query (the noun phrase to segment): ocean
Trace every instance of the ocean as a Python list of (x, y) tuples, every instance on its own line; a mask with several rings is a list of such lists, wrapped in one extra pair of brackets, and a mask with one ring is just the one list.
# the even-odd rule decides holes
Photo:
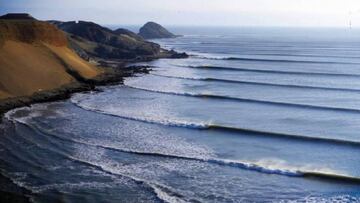
[(42, 104), (38, 104), (10, 111), (6, 114), (0, 127), (0, 172), (18, 185), (31, 191), (31, 200), (35, 202), (269, 202), (360, 202), (360, 30), (333, 28), (195, 28), (173, 27), (172, 32), (184, 35), (180, 38), (153, 40), (165, 48), (187, 52), (191, 56), (186, 59), (163, 59), (129, 65), (146, 65), (152, 67), (152, 72), (125, 79), (124, 85), (98, 87), (99, 91), (74, 94), (70, 100)]

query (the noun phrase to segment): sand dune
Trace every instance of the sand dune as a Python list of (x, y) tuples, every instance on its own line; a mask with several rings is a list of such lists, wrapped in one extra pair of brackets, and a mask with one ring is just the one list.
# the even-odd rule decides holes
[(79, 78), (90, 79), (100, 74), (101, 70), (93, 66), (76, 55), (72, 50), (68, 48), (65, 34), (54, 26), (48, 23), (44, 22), (29, 20), (0, 20), (0, 99), (10, 97), (30, 95), (36, 92), (46, 90), (50, 90), (61, 86), (67, 84), (78, 82)]

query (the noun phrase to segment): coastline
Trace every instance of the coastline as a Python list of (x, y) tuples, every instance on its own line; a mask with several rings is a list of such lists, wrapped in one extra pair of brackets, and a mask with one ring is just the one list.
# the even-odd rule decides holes
[[(132, 75), (130, 73), (123, 71), (110, 71), (111, 69), (106, 71), (100, 76), (95, 78), (88, 81), (78, 82), (73, 82), (75, 83), (65, 85), (55, 89), (38, 92), (32, 95), (12, 98), (0, 100), (0, 124), (2, 123), (4, 114), (8, 111), (17, 108), (26, 106), (30, 106), (31, 104), (48, 102), (64, 100), (70, 98), (72, 94), (79, 92), (83, 92), (93, 90), (98, 86), (122, 83), (124, 77)], [(0, 202), (15, 203), (24, 203), (31, 202), (29, 196), (32, 192), (18, 185), (0, 173)]]
[[(46, 90), (32, 94), (34, 95), (17, 97), (0, 100), (0, 124), (2, 123), (4, 114), (8, 111), (18, 108), (31, 105), (37, 103), (42, 103), (58, 101), (69, 99), (74, 93), (90, 91), (96, 90), (96, 87), (101, 86), (105, 86), (118, 84), (122, 84), (125, 77), (131, 77), (138, 73), (148, 73), (152, 69), (147, 66), (139, 66), (135, 65), (128, 68), (125, 67), (128, 64), (146, 61), (150, 61), (163, 58), (186, 58), (189, 56), (185, 53), (180, 53), (174, 52), (173, 55), (128, 61), (118, 61), (111, 64), (116, 66), (111, 67), (110, 63), (103, 61), (103, 65), (107, 65), (107, 67), (102, 67), (104, 73), (94, 78), (75, 82), (50, 90)], [(0, 172), (0, 202), (15, 203), (23, 203), (31, 202), (29, 196), (32, 192), (16, 184), (2, 174)]]
[[(0, 31), (0, 47), (3, 51), (0, 59), (3, 69), (9, 71), (2, 75), (3, 84), (0, 83), (0, 117), (0, 124), (5, 121), (4, 114), (10, 110), (34, 104), (58, 101), (69, 99), (71, 95), (78, 92), (97, 91), (96, 87), (109, 85), (122, 84), (125, 77), (131, 77), (138, 73), (147, 73), (152, 69), (148, 66), (126, 66), (129, 64), (165, 58), (188, 58), (187, 54), (161, 48), (161, 46), (138, 38), (136, 34), (126, 30), (118, 33), (91, 22), (69, 23), (77, 29), (86, 30), (90, 37), (95, 32), (103, 33), (97, 38), (91, 38), (84, 35), (80, 45), (95, 45), (99, 49), (109, 46), (113, 49), (105, 50), (105, 54), (97, 53), (87, 47), (75, 46), (71, 37), (58, 27), (45, 21), (39, 21), (27, 14), (11, 14), (1, 17)], [(32, 192), (17, 184), (0, 171), (0, 202), (29, 202)], [(16, 87), (20, 80), (23, 92), (15, 88), (11, 89), (6, 86)], [(118, 53), (132, 57), (120, 57)], [(27, 56), (20, 60), (19, 55)], [(95, 60), (96, 65), (88, 63)], [(5, 134), (0, 127), (0, 134)], [(116, 41), (108, 41), (109, 37)], [(85, 53), (84, 49), (93, 54)], [(4, 164), (0, 159), (0, 166)], [(80, 33), (74, 32), (72, 36)], [(40, 60), (43, 63), (35, 63)], [(12, 95), (10, 91), (17, 93)]]
[[(64, 85), (54, 89), (37, 92), (29, 96), (23, 96), (4, 99), (0, 101), (0, 118), (8, 111), (17, 108), (26, 106), (30, 106), (31, 104), (49, 102), (62, 100), (70, 98), (73, 93), (89, 91), (94, 90), (98, 86), (104, 86), (118, 84), (122, 84), (124, 77), (130, 77), (138, 73), (148, 73), (149, 71), (148, 67), (140, 66), (132, 66), (130, 70), (130, 68), (126, 68), (124, 64), (121, 64), (121, 67), (116, 68), (112, 68), (108, 67), (104, 68), (104, 73), (94, 78), (81, 81), (79, 81)], [(132, 63), (140, 62), (144, 60), (140, 60), (138, 61), (133, 61)]]

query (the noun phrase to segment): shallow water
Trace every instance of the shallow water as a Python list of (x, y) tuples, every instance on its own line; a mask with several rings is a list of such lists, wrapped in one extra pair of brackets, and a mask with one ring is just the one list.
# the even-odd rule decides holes
[(0, 129), (0, 163), (1, 173), (32, 192), (32, 201), (45, 202), (59, 200), (66, 202), (287, 202), (360, 202), (360, 196), (360, 126), (360, 70), (360, 38), (359, 31), (337, 30), (266, 29), (222, 30), (195, 30), (179, 28), (177, 33), (184, 33), (185, 37), (156, 41), (166, 47), (189, 52), (193, 54), (189, 59), (165, 59), (146, 63), (155, 69), (149, 74), (127, 79), (123, 85), (102, 88), (99, 92), (79, 93), (67, 101), (44, 104), (38, 104), (8, 112)]

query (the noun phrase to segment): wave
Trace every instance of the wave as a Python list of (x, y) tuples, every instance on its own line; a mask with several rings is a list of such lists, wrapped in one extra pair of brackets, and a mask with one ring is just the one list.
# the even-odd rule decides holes
[(242, 102), (261, 104), (290, 107), (296, 108), (311, 109), (317, 110), (336, 111), (345, 112), (356, 113), (360, 113), (360, 109), (343, 108), (337, 107), (320, 106), (316, 105), (301, 104), (291, 103), (281, 102), (262, 100), (244, 98), (225, 96), (219, 95), (190, 93), (180, 92), (161, 91), (159, 90), (149, 89), (127, 85), (126, 84), (127, 87), (144, 91), (160, 93), (164, 94), (168, 94), (181, 96), (185, 96), (201, 98), (207, 98), (225, 100), (230, 100)]
[(141, 122), (154, 124), (163, 125), (171, 127), (179, 127), (192, 129), (203, 130), (208, 130), (225, 131), (237, 133), (244, 133), (252, 135), (261, 136), (268, 136), (272, 137), (289, 139), (294, 140), (306, 141), (327, 143), (332, 144), (353, 146), (360, 147), (360, 142), (356, 141), (349, 140), (345, 140), (333, 138), (327, 138), (322, 136), (318, 137), (303, 135), (282, 133), (276, 132), (256, 130), (256, 129), (239, 128), (235, 127), (218, 125), (210, 123), (198, 123), (186, 121), (182, 121), (180, 124), (178, 120), (172, 120), (170, 119), (165, 121), (161, 120), (137, 117), (128, 116), (120, 115), (116, 113), (108, 112), (94, 108), (89, 107), (80, 103), (73, 103), (80, 108), (90, 111), (107, 115), (125, 119), (129, 120), (133, 120)]
[(349, 140), (345, 140), (333, 138), (328, 138), (321, 136), (311, 136), (295, 134), (282, 133), (278, 132), (265, 131), (252, 129), (232, 127), (219, 125), (208, 125), (207, 129), (209, 130), (226, 131), (238, 133), (245, 133), (253, 135), (262, 136), (267, 136), (283, 138), (292, 139), (303, 140), (301, 141), (321, 142), (334, 144), (338, 144), (347, 145), (359, 147), (360, 146), (360, 142), (356, 141)]
[(205, 123), (187, 121), (178, 119), (179, 120), (160, 119), (162, 120), (152, 118), (148, 118), (134, 117), (120, 115), (113, 113), (108, 112), (98, 109), (83, 105), (81, 105), (81, 101), (77, 100), (73, 97), (70, 100), (72, 103), (79, 107), (89, 111), (96, 112), (108, 115), (126, 119), (131, 120), (138, 121), (155, 124), (160, 124), (172, 127), (181, 127), (197, 129), (203, 129), (207, 128), (207, 124)]
[[(178, 155), (153, 152), (139, 151), (131, 149), (126, 149), (117, 147), (112, 144), (108, 145), (77, 140), (69, 138), (70, 136), (66, 137), (60, 136), (53, 132), (50, 132), (37, 126), (27, 125), (27, 126), (36, 131), (65, 141), (95, 147), (103, 148), (103, 149), (145, 156), (150, 156), (185, 160), (202, 162), (224, 166), (237, 168), (247, 170), (255, 171), (260, 173), (282, 175), (290, 177), (294, 177), (315, 178), (320, 179), (346, 182), (360, 184), (360, 177), (350, 176), (345, 174), (341, 174), (331, 170), (322, 168), (318, 169), (315, 167), (296, 167), (289, 165), (283, 160), (276, 160), (267, 159), (256, 161), (250, 161), (232, 160), (217, 158), (195, 157), (184, 156)], [(155, 190), (162, 190), (156, 192), (160, 197), (164, 195), (170, 195), (170, 199), (179, 198), (182, 200), (183, 196), (175, 193), (173, 194), (169, 193), (167, 187), (158, 184), (145, 182)], [(130, 178), (144, 183), (145, 181), (132, 177)], [(166, 192), (165, 194), (161, 194), (161, 192)], [(99, 167), (103, 169), (103, 165)], [(168, 198), (160, 198), (164, 200)]]
[(243, 84), (256, 85), (263, 86), (284, 87), (294, 88), (309, 89), (327, 90), (334, 91), (341, 91), (356, 92), (360, 92), (360, 89), (341, 88), (331, 87), (310, 86), (299, 85), (283, 84), (274, 83), (256, 82), (248, 81), (236, 80), (220, 79), (216, 78), (196, 77), (188, 77), (174, 76), (158, 74), (153, 72), (149, 74), (153, 75), (163, 77), (179, 79), (192, 80), (196, 80), (214, 82), (220, 82), (238, 84)]
[[(356, 56), (349, 56), (331, 55), (323, 55), (305, 54), (287, 54), (283, 53), (279, 54), (273, 53), (256, 53), (251, 55), (270, 56), (282, 56), (299, 57), (305, 57), (322, 58), (341, 58), (356, 59), (360, 59), (360, 57)], [(250, 55), (251, 54), (244, 54), (246, 55)]]
[(112, 175), (124, 177), (129, 179), (140, 185), (144, 185), (145, 186), (154, 193), (159, 200), (169, 203), (183, 203), (188, 202), (184, 199), (182, 199), (183, 195), (179, 194), (172, 190), (168, 187), (158, 183), (153, 182), (139, 178), (123, 173), (120, 172), (111, 168), (111, 166), (107, 166), (102, 164), (92, 162), (75, 157), (67, 157), (74, 161), (96, 168), (99, 170)]
[(293, 71), (270, 70), (263, 69), (259, 69), (239, 68), (227, 67), (217, 66), (178, 66), (181, 67), (192, 68), (196, 69), (200, 69), (219, 70), (238, 71), (239, 72), (247, 72), (266, 73), (283, 74), (306, 75), (311, 76), (309, 75), (318, 76), (329, 76), (348, 77), (360, 77), (360, 74), (356, 74), (336, 73), (327, 73), (313, 72)]
[(339, 62), (321, 61), (315, 61), (297, 60), (292, 60), (274, 59), (259, 59), (255, 58), (229, 57), (214, 57), (198, 56), (194, 56), (194, 58), (204, 59), (213, 60), (219, 60), (238, 61), (245, 61), (264, 62), (285, 63), (297, 63), (316, 64), (343, 64), (341, 65), (350, 64), (358, 64), (360, 63), (350, 62)]
[[(156, 196), (158, 198), (162, 201), (170, 203), (187, 202), (181, 198), (185, 198), (185, 197), (173, 191), (168, 187), (164, 185), (158, 183), (145, 180), (131, 176), (127, 174), (117, 172), (108, 168), (108, 166), (91, 162), (69, 155), (62, 151), (54, 149), (49, 148), (41, 145), (37, 145), (37, 147), (48, 150), (59, 155), (78, 163), (86, 165), (97, 169), (108, 174), (127, 178), (131, 180), (140, 185), (146, 185), (147, 189), (152, 191)], [(33, 124), (29, 124), (28, 122), (22, 122), (25, 120), (21, 120), (20, 124), (26, 126), (40, 135), (50, 136), (65, 141), (85, 145), (90, 145), (96, 147), (101, 147), (105, 149), (111, 150), (115, 150), (127, 153), (131, 153), (131, 151), (124, 150), (93, 144), (72, 139), (68, 139), (55, 134), (54, 132), (45, 130), (40, 127)], [(92, 186), (92, 183), (87, 183), (83, 184), (79, 183), (69, 183), (48, 185), (38, 186), (29, 186), (13, 177), (6, 176), (16, 184), (20, 186), (25, 188), (33, 193), (40, 193), (50, 189), (62, 187), (77, 186), (81, 187), (86, 186)], [(17, 121), (18, 118), (16, 118), (11, 121)]]

